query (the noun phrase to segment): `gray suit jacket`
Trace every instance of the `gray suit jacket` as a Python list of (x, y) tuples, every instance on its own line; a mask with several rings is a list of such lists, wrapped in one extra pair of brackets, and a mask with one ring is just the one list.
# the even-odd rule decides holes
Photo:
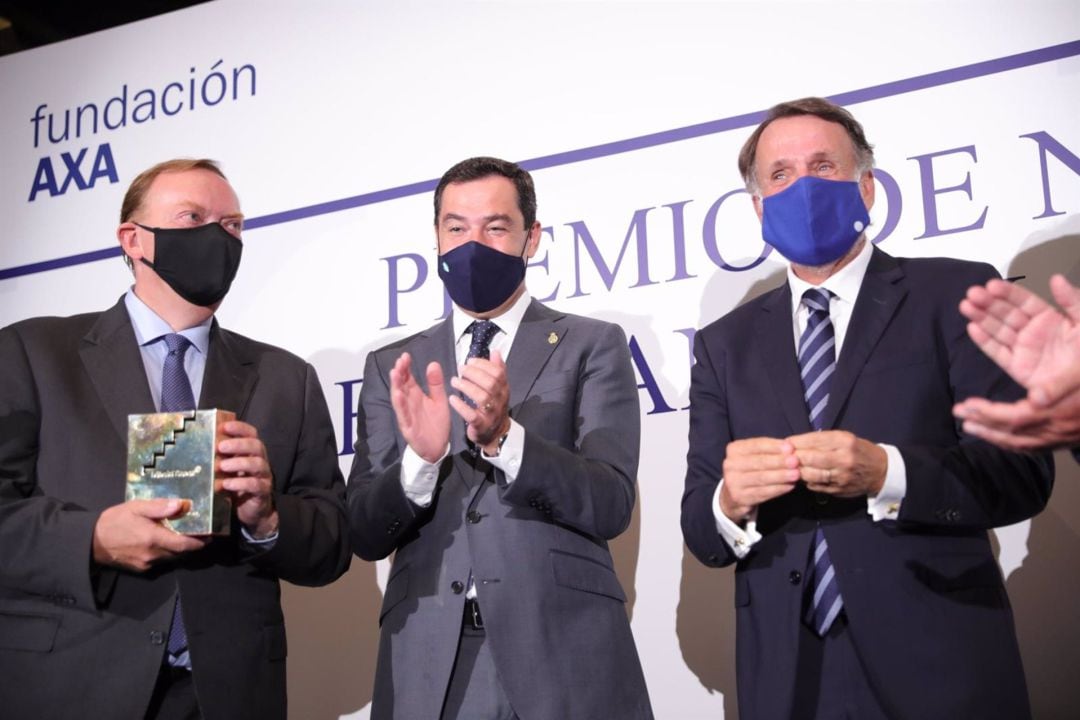
[(462, 622), (465, 584), (472, 570), (492, 652), (509, 700), (521, 717), (553, 720), (652, 717), (646, 687), (624, 607), (625, 600), (606, 542), (626, 529), (634, 506), (640, 423), (636, 383), (623, 331), (616, 325), (556, 312), (534, 301), (525, 314), (508, 360), (511, 416), (526, 429), (522, 466), (514, 482), (508, 485), (502, 472), (468, 452), (463, 421), (452, 412), (451, 453), (441, 467), (438, 489), (430, 507), (420, 508), (406, 498), (400, 482), (400, 459), (405, 447), (389, 399), (388, 370), (404, 350), (410, 352), (421, 385), (427, 363), (438, 360), (448, 378), (456, 373), (452, 320), (370, 354), (365, 367), (355, 457), (347, 491), (353, 547), (362, 558), (374, 560), (396, 551), (380, 617), (382, 630), (374, 694), (373, 718), (438, 719), (450, 678)]
[(205, 719), (247, 717), (285, 719), (285, 641), (278, 580), (313, 586), (332, 581), (348, 568), (349, 558), (343, 491), (331, 423), (314, 370), (294, 355), (213, 326), (199, 407), (228, 409), (258, 428), (271, 462), (280, 521), (279, 537), (271, 550), (259, 553), (240, 541), (238, 528), (199, 551), (141, 574), (91, 566), (93, 528), (102, 510), (125, 499), (127, 414), (155, 411), (132, 326), (122, 301), (106, 312), (63, 318), (37, 318), (0, 329), (0, 592), (0, 716), (15, 719), (140, 718), (144, 714), (161, 664), (177, 587), (181, 589), (196, 688)]

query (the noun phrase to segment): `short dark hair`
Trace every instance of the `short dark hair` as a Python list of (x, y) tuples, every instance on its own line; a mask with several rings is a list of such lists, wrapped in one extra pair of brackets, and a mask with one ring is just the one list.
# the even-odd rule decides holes
[(874, 166), (873, 147), (867, 140), (862, 126), (848, 110), (823, 98), (817, 97), (808, 97), (775, 105), (767, 113), (765, 118), (757, 127), (742, 147), (738, 159), (738, 168), (748, 190), (756, 191), (758, 187), (755, 172), (756, 151), (760, 137), (767, 126), (777, 119), (805, 115), (811, 115), (841, 125), (846, 131), (853, 144), (859, 169), (862, 173)]
[(467, 159), (456, 164), (444, 173), (435, 189), (434, 200), (434, 222), (438, 226), (441, 209), (441, 199), (446, 186), (452, 183), (464, 183), (496, 175), (504, 177), (512, 181), (516, 189), (518, 207), (523, 217), (525, 229), (531, 228), (536, 221), (536, 213), (537, 207), (535, 190), (531, 175), (517, 164), (493, 157), (480, 156)]

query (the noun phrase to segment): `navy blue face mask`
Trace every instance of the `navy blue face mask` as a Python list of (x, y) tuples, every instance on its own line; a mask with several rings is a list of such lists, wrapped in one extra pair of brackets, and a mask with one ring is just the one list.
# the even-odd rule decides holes
[(792, 263), (809, 266), (822, 266), (837, 260), (850, 250), (869, 224), (869, 215), (861, 195), (858, 182), (829, 180), (805, 175), (779, 193), (763, 199), (762, 235), (764, 240)]
[(155, 258), (153, 263), (141, 258), (143, 263), (154, 270), (180, 297), (195, 305), (209, 307), (219, 302), (225, 297), (238, 270), (243, 247), (241, 240), (231, 234), (218, 222), (187, 228), (154, 228), (135, 223), (138, 227), (153, 233), (155, 240)]
[(451, 299), (460, 307), (473, 313), (485, 313), (497, 308), (509, 299), (525, 279), (526, 265), (523, 257), (501, 252), (479, 242), (469, 241), (438, 257), (438, 272)]

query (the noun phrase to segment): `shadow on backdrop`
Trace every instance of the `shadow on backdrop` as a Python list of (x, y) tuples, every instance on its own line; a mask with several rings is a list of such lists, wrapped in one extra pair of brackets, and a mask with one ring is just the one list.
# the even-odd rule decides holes
[[(282, 605), (285, 613), (288, 648), (288, 687), (289, 717), (298, 720), (334, 720), (354, 713), (368, 705), (372, 699), (379, 635), (378, 618), (383, 596), (377, 582), (376, 565), (353, 556), (350, 570), (331, 586), (310, 589), (282, 582)], [(367, 352), (391, 340), (383, 338), (354, 353), (335, 349), (322, 350), (307, 359), (317, 367), (323, 384), (361, 377)], [(332, 418), (341, 423), (343, 412), (341, 389), (330, 384), (326, 398)], [(351, 456), (341, 458), (347, 480)], [(337, 447), (342, 445), (342, 428), (338, 428)], [(354, 424), (349, 435), (356, 432)]]
[(378, 642), (378, 616), (383, 596), (377, 585), (375, 565), (354, 557), (351, 569), (333, 585), (321, 588), (306, 588), (282, 583), (282, 603), (287, 619), (289, 717), (298, 720), (334, 720), (357, 711), (371, 703)]
[[(687, 666), (709, 692), (721, 692), (724, 698), (724, 720), (738, 720), (736, 689), (734, 587), (734, 566), (717, 570), (702, 565), (684, 545), (680, 588), (676, 619), (676, 628), (680, 649)], [(733, 281), (752, 282), (736, 305), (741, 305), (782, 284), (786, 277), (786, 270), (782, 267), (755, 281), (754, 276), (720, 272), (715, 273), (703, 293), (699, 328), (728, 312)]]
[[(1056, 474), (1054, 491), (1047, 509), (1032, 520), (1028, 538), (1028, 553), (1021, 567), (1009, 575), (1007, 587), (1014, 611), (1018, 637), (1035, 718), (1057, 718), (1074, 717), (1080, 707), (1080, 685), (1075, 678), (1075, 668), (1080, 665), (1080, 502), (1080, 467), (1069, 452), (1055, 452)], [(1033, 235), (1034, 242), (1015, 257), (1008, 270), (1008, 276), (1026, 275), (1020, 283), (1050, 302), (1048, 280), (1053, 273), (1063, 273), (1074, 285), (1080, 282), (1080, 232), (1046, 239)], [(1080, 220), (1080, 215), (1066, 219), (1066, 226), (1075, 226)]]

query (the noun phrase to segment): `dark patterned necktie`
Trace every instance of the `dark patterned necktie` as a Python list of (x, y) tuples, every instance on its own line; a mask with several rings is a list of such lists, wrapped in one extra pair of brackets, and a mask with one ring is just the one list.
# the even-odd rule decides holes
[[(161, 412), (187, 411), (196, 409), (194, 397), (190, 382), (184, 367), (184, 357), (191, 343), (187, 338), (179, 334), (168, 334), (163, 337), (168, 350), (163, 367), (161, 387)], [(167, 647), (169, 653), (174, 656), (178, 656), (188, 648), (188, 641), (181, 611), (181, 603), (178, 593), (168, 638)]]
[[(836, 362), (834, 329), (829, 314), (830, 291), (811, 287), (803, 294), (802, 301), (809, 311), (807, 326), (800, 339), (798, 357), (810, 425), (816, 430), (822, 430), (824, 412), (828, 404), (831, 380)], [(824, 535), (819, 524), (812, 539), (813, 554), (808, 569), (809, 581), (808, 586), (812, 592), (805, 622), (820, 636), (824, 636), (842, 609), (843, 603)]]
[(468, 332), (472, 335), (467, 358), (472, 358), (476, 357), (487, 359), (490, 357), (490, 342), (500, 329), (494, 322), (488, 320), (476, 320), (469, 325)]

